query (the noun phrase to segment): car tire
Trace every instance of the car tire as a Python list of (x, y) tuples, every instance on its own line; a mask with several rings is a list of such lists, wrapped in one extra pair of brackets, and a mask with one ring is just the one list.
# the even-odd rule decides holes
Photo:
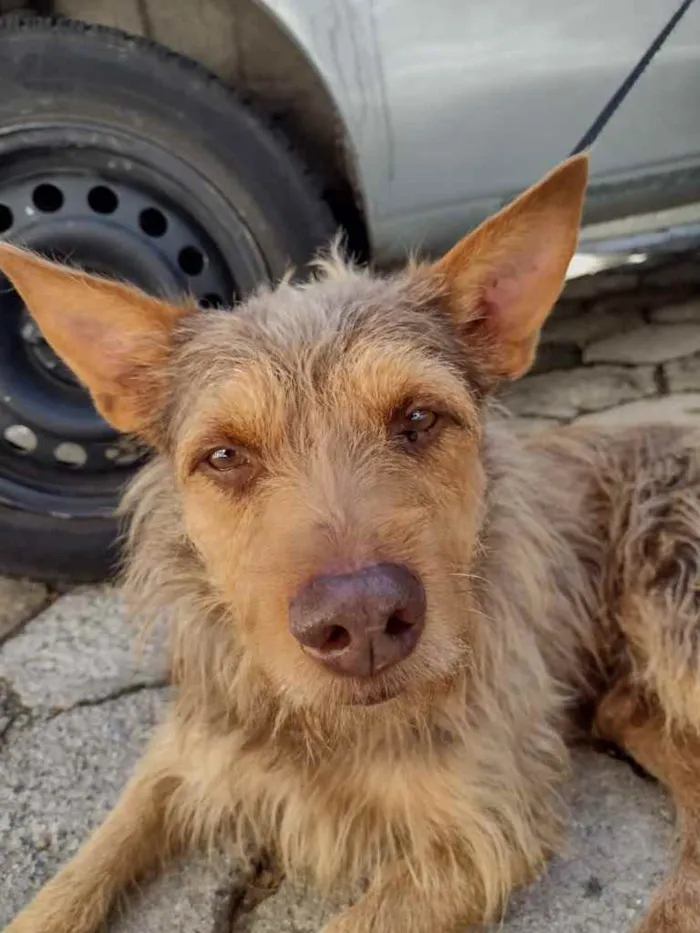
[[(151, 292), (173, 297), (187, 289), (205, 304), (223, 303), (306, 263), (334, 234), (336, 225), (318, 187), (278, 131), (202, 67), (151, 42), (111, 29), (65, 20), (0, 17), (0, 237), (131, 281)], [(16, 398), (2, 382), (15, 377), (26, 396), (13, 410), (0, 409), (0, 572), (48, 580), (94, 581), (109, 575), (116, 558), (114, 506), (139, 457), (123, 455), (123, 439), (111, 436), (84, 393), (35, 331), (31, 346), (21, 342), (31, 329), (17, 297), (0, 281), (0, 399)], [(74, 458), (54, 462), (58, 449)], [(103, 462), (107, 455), (120, 465)]]

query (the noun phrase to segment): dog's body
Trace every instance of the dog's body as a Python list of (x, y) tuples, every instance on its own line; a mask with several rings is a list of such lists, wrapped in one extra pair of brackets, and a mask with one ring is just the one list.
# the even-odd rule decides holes
[[(169, 852), (191, 843), (272, 850), (287, 872), (310, 874), (324, 887), (372, 880), (365, 897), (329, 925), (326, 933), (448, 933), (460, 924), (499, 916), (512, 889), (535, 875), (558, 844), (562, 818), (557, 792), (568, 765), (566, 742), (593, 703), (599, 735), (616, 742), (670, 787), (683, 817), (684, 847), (679, 870), (658, 896), (645, 922), (648, 933), (693, 933), (700, 917), (700, 569), (700, 432), (664, 426), (614, 433), (571, 429), (522, 442), (490, 414), (488, 395), (495, 382), (525, 371), (574, 245), (586, 167), (575, 159), (468, 240), (469, 274), (461, 247), (434, 269), (420, 266), (385, 280), (332, 261), (308, 289), (287, 284), (253, 299), (236, 315), (171, 308), (128, 290), (54, 267), (13, 250), (0, 251), (0, 260), (54, 344), (90, 387), (99, 407), (119, 427), (140, 432), (161, 451), (136, 482), (126, 504), (132, 514), (127, 586), (149, 616), (167, 610), (173, 626), (173, 676), (178, 686), (173, 709), (115, 810), (75, 859), (9, 927), (8, 933), (93, 933), (119, 890)], [(113, 364), (93, 370), (83, 345), (102, 338), (118, 316), (121, 335), (111, 342)], [(42, 297), (69, 306), (60, 329), (41, 317)], [(83, 291), (89, 303), (104, 299), (99, 329), (80, 314)], [(390, 597), (392, 611), (385, 630), (375, 632), (376, 605)]]
[[(436, 839), (452, 851), (456, 886), (470, 882), (470, 906), (476, 918), (497, 914), (512, 886), (536, 874), (557, 844), (562, 815), (557, 798), (568, 763), (564, 738), (577, 730), (579, 710), (630, 674), (658, 694), (681, 727), (692, 725), (700, 697), (700, 610), (695, 589), (700, 559), (700, 432), (660, 426), (609, 434), (576, 428), (524, 441), (514, 437), (505, 421), (488, 424), (483, 436), (490, 502), (483, 521), (480, 554), (466, 574), (471, 592), (464, 596), (464, 624), (483, 634), (483, 645), (474, 639), (465, 672), (430, 695), (429, 703), (403, 703), (380, 711), (336, 708), (312, 717), (282, 704), (240, 656), (236, 675), (216, 663), (222, 637), (216, 611), (206, 628), (199, 603), (203, 584), (188, 554), (182, 554), (170, 511), (174, 496), (166, 494), (167, 468), (153, 466), (130, 494), (144, 522), (135, 526), (131, 581), (135, 596), (145, 596), (151, 615), (163, 607), (177, 607), (176, 663), (186, 691), (173, 713), (173, 741), (184, 742), (179, 763), (185, 777), (176, 811), (188, 826), (210, 838), (224, 827), (224, 838), (255, 838), (259, 846), (276, 852), (289, 873), (307, 869), (324, 886), (358, 882), (401, 858), (440, 900), (447, 867), (436, 858)], [(408, 913), (397, 930), (412, 930), (413, 901)], [(393, 930), (387, 918), (376, 930)]]

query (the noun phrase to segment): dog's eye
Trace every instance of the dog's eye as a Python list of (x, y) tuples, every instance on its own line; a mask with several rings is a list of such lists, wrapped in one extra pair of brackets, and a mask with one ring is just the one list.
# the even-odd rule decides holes
[(414, 448), (425, 442), (433, 436), (440, 420), (440, 416), (433, 410), (421, 407), (412, 407), (395, 415), (391, 422), (390, 429), (390, 434), (405, 445)]
[(206, 458), (206, 463), (213, 469), (218, 472), (228, 472), (250, 464), (250, 460), (240, 449), (231, 447), (223, 447), (213, 450)]
[(414, 434), (431, 430), (436, 424), (438, 417), (436, 413), (425, 409), (417, 408), (412, 410), (407, 414), (406, 419), (409, 426), (409, 432)]
[(258, 475), (261, 469), (261, 462), (254, 452), (243, 446), (231, 445), (222, 445), (217, 447), (213, 447), (197, 461), (193, 468), (208, 474), (214, 480), (230, 489), (241, 490), (250, 484)]

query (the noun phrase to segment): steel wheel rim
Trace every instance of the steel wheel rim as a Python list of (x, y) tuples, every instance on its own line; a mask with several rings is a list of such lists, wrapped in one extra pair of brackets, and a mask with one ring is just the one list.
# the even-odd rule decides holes
[[(142, 139), (109, 131), (109, 144), (101, 145), (101, 130), (91, 127), (44, 126), (0, 133), (0, 238), (24, 244), (49, 256), (134, 282), (146, 291), (174, 299), (186, 291), (203, 306), (227, 306), (241, 292), (267, 275), (264, 263), (246, 226), (228, 205), (228, 225), (204, 224), (187, 205), (198, 207), (197, 184), (207, 200), (206, 182), (172, 154)], [(17, 294), (3, 280), (0, 298), (0, 503), (62, 517), (106, 517), (112, 513), (122, 488), (144, 456), (144, 448), (132, 439), (116, 434), (95, 412), (87, 394), (42, 339)]]

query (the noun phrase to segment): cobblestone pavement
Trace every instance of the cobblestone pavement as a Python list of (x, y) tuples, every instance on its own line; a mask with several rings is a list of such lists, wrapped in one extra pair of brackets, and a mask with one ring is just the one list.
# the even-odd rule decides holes
[(534, 371), (503, 396), (503, 401), (516, 417), (515, 427), (523, 431), (532, 431), (562, 423), (595, 421), (599, 423), (628, 424), (651, 419), (682, 421), (697, 420), (700, 415), (700, 252), (614, 271), (571, 281), (545, 327)]
[[(83, 587), (58, 595), (39, 583), (0, 580), (0, 926), (7, 922), (45, 879), (66, 859), (113, 803), (168, 696), (157, 646), (134, 658), (132, 633), (117, 595), (110, 587)], [(513, 426), (524, 433), (567, 422), (593, 420), (623, 424), (651, 418), (700, 422), (700, 256), (682, 256), (652, 266), (640, 265), (570, 283), (546, 329), (534, 372), (503, 397), (514, 414)], [(568, 790), (572, 815), (568, 851), (553, 861), (546, 876), (515, 899), (503, 933), (622, 933), (630, 929), (667, 866), (673, 829), (670, 809), (663, 792), (621, 763), (588, 751), (576, 755), (576, 776)], [(246, 879), (236, 866), (193, 863), (175, 866), (116, 915), (113, 933), (230, 933), (317, 933), (330, 909), (311, 894), (284, 883), (255, 907), (259, 879)]]

